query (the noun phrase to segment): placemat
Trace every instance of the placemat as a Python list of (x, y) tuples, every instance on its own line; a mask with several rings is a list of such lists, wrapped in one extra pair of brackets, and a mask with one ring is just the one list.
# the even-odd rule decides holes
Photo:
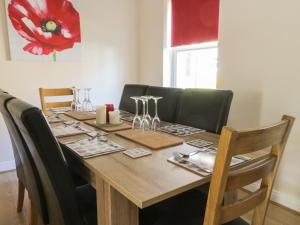
[(72, 144), (66, 144), (67, 147), (73, 151), (78, 155), (83, 158), (89, 158), (101, 155), (104, 155), (121, 151), (125, 150), (126, 149), (122, 146), (114, 142), (110, 141), (102, 141), (97, 138), (93, 139), (86, 139), (71, 143)]
[(132, 115), (123, 115), (125, 116), (121, 116), (121, 120), (128, 122), (133, 122), (134, 116)]
[(179, 124), (171, 124), (173, 125), (169, 125), (162, 127), (161, 126), (158, 130), (162, 132), (168, 133), (177, 136), (182, 137), (192, 135), (198, 133), (205, 132), (205, 130), (188, 126), (183, 125)]
[[(212, 174), (214, 167), (216, 155), (216, 149), (211, 147), (212, 148), (208, 148), (204, 147), (203, 149), (198, 149), (195, 154), (191, 153), (189, 157), (183, 157), (183, 155), (179, 152), (174, 153), (174, 156), (171, 157), (167, 160), (172, 163), (188, 170), (199, 175), (204, 176), (208, 176)], [(232, 158), (231, 165), (230, 164), (231, 167), (236, 166), (249, 160), (250, 160), (250, 158), (243, 156), (237, 156)]]
[(85, 134), (89, 132), (89, 131), (83, 128), (79, 127), (68, 126), (64, 125), (59, 125), (61, 126), (52, 127), (51, 129), (55, 137), (60, 138), (64, 137), (77, 135), (81, 134)]
[(80, 112), (73, 111), (69, 112), (65, 112), (64, 114), (72, 118), (80, 121), (91, 120), (96, 118), (96, 114), (93, 112)]
[(183, 140), (177, 137), (172, 136), (167, 134), (151, 131), (143, 131), (139, 129), (130, 129), (132, 130), (120, 131), (116, 133), (116, 134), (124, 138), (132, 141), (141, 145), (148, 147), (148, 148), (156, 150), (169, 147), (178, 145), (183, 144)]
[(108, 132), (113, 132), (125, 130), (131, 129), (132, 127), (131, 125), (127, 123), (123, 123), (119, 125), (113, 125), (109, 124), (101, 125), (97, 125), (95, 120), (90, 120), (92, 121), (85, 121), (85, 123), (89, 125), (102, 130)]

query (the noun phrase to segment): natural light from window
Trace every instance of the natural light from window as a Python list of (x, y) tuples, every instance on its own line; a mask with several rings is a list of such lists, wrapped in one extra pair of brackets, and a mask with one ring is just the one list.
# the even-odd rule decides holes
[(173, 51), (173, 86), (180, 88), (202, 88), (215, 89), (217, 81), (217, 64), (218, 52), (217, 43), (209, 43), (211, 44), (206, 44), (174, 48)]

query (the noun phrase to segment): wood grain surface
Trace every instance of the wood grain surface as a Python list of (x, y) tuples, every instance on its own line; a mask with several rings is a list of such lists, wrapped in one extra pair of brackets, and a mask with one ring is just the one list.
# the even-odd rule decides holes
[(130, 129), (132, 130), (121, 131), (116, 133), (117, 135), (136, 143), (147, 147), (151, 149), (156, 150), (174, 146), (183, 144), (183, 139), (167, 134), (159, 132), (149, 131), (143, 131), (139, 129)]
[[(65, 151), (70, 161), (69, 163), (73, 170), (80, 174), (95, 187), (97, 177), (102, 179), (137, 206), (140, 208), (144, 208), (179, 194), (207, 183), (210, 181), (211, 177), (209, 176), (204, 177), (193, 173), (187, 170), (168, 162), (167, 159), (172, 156), (174, 152), (183, 151), (191, 152), (198, 149), (185, 143), (160, 150), (152, 151), (152, 155), (137, 159), (132, 159), (120, 152), (84, 160), (77, 157), (70, 151)], [(141, 145), (121, 137), (113, 133), (109, 133), (108, 139), (117, 143), (128, 149), (132, 148), (141, 147)], [(219, 135), (205, 132), (185, 137), (182, 140), (187, 141), (200, 138), (217, 144), (219, 139)], [(61, 144), (71, 141), (85, 139), (89, 136), (86, 135), (79, 135), (77, 136), (67, 137), (59, 139)], [(250, 157), (252, 162), (263, 158), (269, 151), (262, 151), (252, 154), (246, 155)], [(97, 129), (82, 122), (82, 126), (91, 130), (97, 130)], [(73, 120), (72, 118), (62, 115), (65, 120)]]
[(95, 128), (102, 130), (106, 132), (114, 132), (118, 131), (127, 130), (132, 128), (131, 124), (130, 124), (126, 122), (121, 123), (123, 124), (117, 125), (106, 124), (104, 125), (97, 125), (95, 120), (88, 120), (90, 121), (85, 121), (85, 123)]

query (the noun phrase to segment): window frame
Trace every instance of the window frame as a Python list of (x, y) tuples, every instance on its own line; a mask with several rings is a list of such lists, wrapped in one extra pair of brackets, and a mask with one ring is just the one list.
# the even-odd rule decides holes
[[(171, 72), (170, 77), (171, 75), (170, 82), (170, 86), (176, 88), (177, 86), (177, 69), (176, 71), (177, 65), (177, 53), (187, 51), (201, 50), (208, 49), (217, 48), (218, 50), (218, 43), (217, 41), (215, 42), (210, 42), (199, 44), (188, 45), (184, 46), (174, 47), (171, 48)], [(217, 60), (217, 69), (218, 67), (218, 58)]]

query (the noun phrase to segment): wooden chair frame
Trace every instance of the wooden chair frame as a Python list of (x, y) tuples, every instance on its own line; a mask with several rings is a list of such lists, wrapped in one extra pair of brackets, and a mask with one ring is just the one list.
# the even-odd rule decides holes
[(68, 96), (74, 95), (73, 94), (73, 90), (70, 88), (52, 88), (54, 89), (39, 88), (40, 99), (41, 103), (42, 110), (45, 111), (50, 108), (66, 107), (70, 107), (72, 102), (71, 101), (61, 102), (46, 102), (45, 98), (48, 97)]
[[(282, 121), (272, 126), (260, 129), (244, 131), (239, 132), (227, 127), (223, 129), (219, 143), (217, 156), (209, 192), (204, 225), (220, 225), (235, 219), (254, 209), (254, 213), (252, 221), (252, 225), (263, 225), (265, 220), (268, 205), (274, 182), (281, 159), (292, 127), (294, 122), (295, 118), (288, 116), (283, 116)], [(264, 159), (258, 162), (253, 163), (241, 169), (230, 171), (230, 163), (233, 156), (240, 154), (245, 154), (254, 152), (271, 147), (271, 153)], [(258, 180), (262, 180), (260, 188), (246, 197), (229, 204), (223, 204), (224, 194), (237, 190)]]

